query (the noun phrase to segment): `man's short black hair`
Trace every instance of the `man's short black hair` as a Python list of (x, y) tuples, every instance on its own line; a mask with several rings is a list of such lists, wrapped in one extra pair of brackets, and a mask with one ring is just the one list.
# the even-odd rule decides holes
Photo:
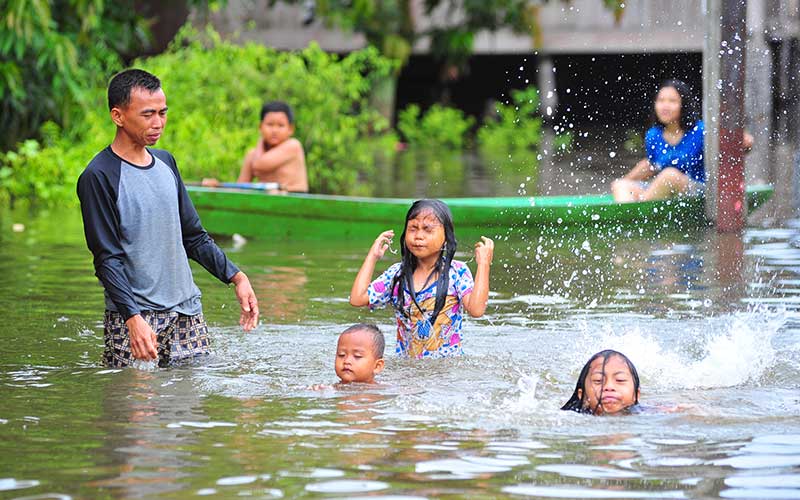
[(283, 112), (287, 117), (289, 124), (294, 124), (294, 118), (292, 108), (286, 103), (282, 101), (273, 101), (265, 103), (262, 107), (260, 117), (262, 122), (267, 113), (274, 112)]
[(359, 331), (365, 331), (371, 334), (372, 340), (373, 353), (376, 359), (380, 359), (384, 357), (385, 347), (385, 337), (376, 325), (372, 324), (358, 323), (360, 324), (355, 324), (346, 329), (340, 336)]
[(113, 76), (109, 83), (108, 92), (108, 105), (110, 110), (116, 107), (125, 107), (130, 103), (132, 90), (134, 88), (142, 88), (147, 90), (152, 93), (161, 88), (161, 82), (157, 77), (145, 71), (138, 69), (128, 69), (120, 72)]

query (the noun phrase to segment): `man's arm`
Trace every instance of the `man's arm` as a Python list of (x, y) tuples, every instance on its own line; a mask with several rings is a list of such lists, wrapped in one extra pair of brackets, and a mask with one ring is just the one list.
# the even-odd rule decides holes
[(77, 191), (81, 206), (86, 242), (93, 255), (96, 274), (125, 321), (140, 312), (129, 281), (125, 272), (123, 262), (124, 253), (119, 232), (119, 221), (112, 184), (113, 180), (95, 170), (87, 170), (79, 177)]
[(87, 244), (94, 257), (95, 272), (128, 327), (130, 345), (134, 359), (157, 359), (156, 335), (147, 323), (142, 318), (129, 281), (125, 272), (122, 258), (124, 255), (119, 234), (119, 221), (114, 197), (113, 180), (95, 170), (87, 170), (79, 177), (77, 189), (84, 225), (84, 231)]
[(253, 175), (259, 176), (268, 174), (280, 167), (298, 158), (302, 153), (302, 145), (296, 138), (291, 138), (255, 157), (251, 165), (251, 171)]

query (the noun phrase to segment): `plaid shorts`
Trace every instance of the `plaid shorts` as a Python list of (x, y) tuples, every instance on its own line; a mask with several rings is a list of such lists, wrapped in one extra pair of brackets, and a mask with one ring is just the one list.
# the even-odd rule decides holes
[[(204, 356), (209, 353), (208, 329), (202, 313), (193, 316), (189, 316), (174, 312), (142, 311), (141, 316), (151, 327), (157, 336), (158, 367), (163, 367)], [(120, 313), (106, 310), (104, 317), (104, 337), (105, 347), (102, 362), (105, 366), (114, 367), (127, 367), (135, 360), (131, 351), (128, 329)]]

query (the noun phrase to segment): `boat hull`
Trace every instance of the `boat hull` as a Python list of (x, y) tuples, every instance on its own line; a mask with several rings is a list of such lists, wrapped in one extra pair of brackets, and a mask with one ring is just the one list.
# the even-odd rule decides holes
[[(204, 227), (213, 234), (230, 235), (236, 233), (250, 237), (320, 239), (353, 235), (371, 234), (387, 229), (398, 230), (413, 199), (389, 198), (368, 198), (328, 195), (297, 194), (273, 195), (251, 190), (187, 186), (190, 196), (200, 215)], [(614, 203), (610, 195), (586, 195), (581, 196), (465, 198), (443, 199), (451, 209), (455, 226), (461, 232), (467, 229), (496, 234), (504, 228), (593, 229), (613, 227), (626, 229), (637, 228), (682, 230), (707, 225), (702, 196), (638, 203)], [(747, 189), (749, 212), (768, 200), (774, 190), (769, 186), (754, 186)]]

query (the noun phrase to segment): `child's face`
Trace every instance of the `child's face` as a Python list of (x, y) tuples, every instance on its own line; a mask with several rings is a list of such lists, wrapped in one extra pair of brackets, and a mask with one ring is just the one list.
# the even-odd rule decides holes
[(342, 383), (358, 382), (363, 383), (374, 383), (374, 376), (381, 372), (384, 366), (384, 359), (376, 358), (373, 349), (372, 333), (364, 330), (358, 330), (340, 336), (338, 342), (335, 363), (335, 370)]
[(626, 362), (621, 357), (614, 355), (604, 361), (602, 357), (593, 361), (583, 383), (586, 393), (585, 406), (594, 410), (594, 415), (615, 414), (633, 405), (638, 399), (638, 394), (634, 390), (634, 380)]
[(270, 147), (275, 147), (291, 137), (294, 131), (293, 125), (289, 123), (288, 116), (282, 112), (269, 112), (265, 114), (260, 126), (260, 132), (265, 143)]
[(423, 211), (416, 218), (408, 220), (406, 226), (405, 244), (409, 251), (416, 257), (421, 260), (432, 256), (436, 256), (440, 253), (445, 242), (445, 233), (443, 225), (431, 211)]
[(682, 103), (680, 95), (674, 87), (668, 86), (663, 88), (657, 93), (655, 104), (655, 111), (657, 119), (661, 124), (666, 125), (673, 123), (679, 123)]

